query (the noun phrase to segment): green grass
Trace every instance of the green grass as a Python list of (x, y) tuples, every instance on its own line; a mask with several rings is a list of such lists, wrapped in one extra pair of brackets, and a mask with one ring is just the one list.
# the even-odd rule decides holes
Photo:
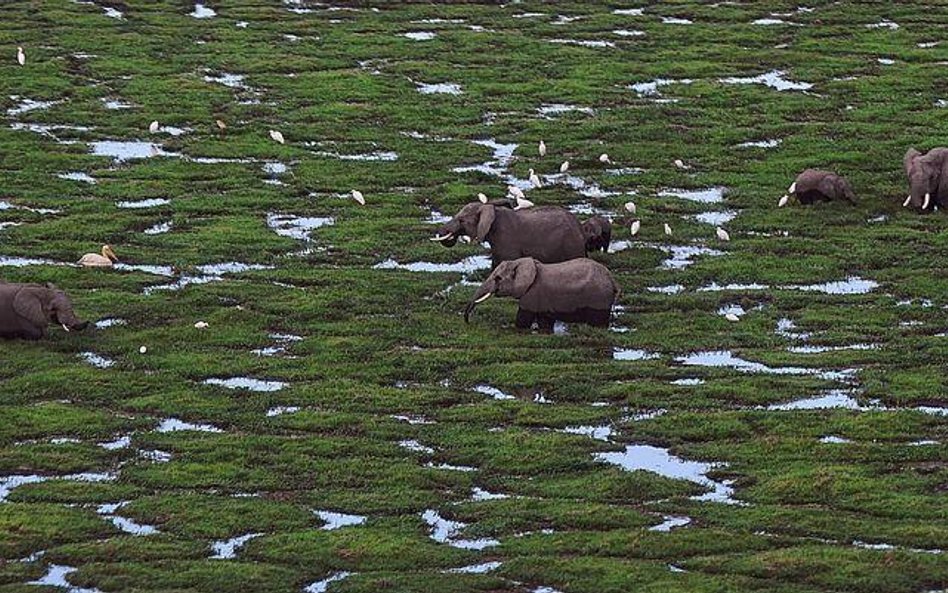
[[(30, 585), (53, 564), (75, 567), (70, 584), (105, 591), (300, 591), (341, 571), (353, 574), (328, 586), (332, 592), (516, 591), (609, 592), (921, 592), (948, 587), (948, 532), (946, 422), (914, 408), (946, 405), (948, 225), (941, 213), (922, 216), (899, 207), (907, 189), (900, 159), (910, 145), (923, 150), (945, 143), (948, 45), (918, 46), (946, 37), (936, 5), (813, 1), (805, 13), (793, 2), (675, 3), (355, 3), (351, 10), (292, 12), (281, 2), (210, 1), (217, 17), (195, 20), (190, 2), (112, 0), (99, 6), (46, 0), (5, 4), (0, 29), (0, 199), (17, 207), (0, 210), (1, 255), (71, 262), (109, 242), (124, 263), (174, 266), (177, 274), (197, 276), (201, 265), (233, 261), (270, 266), (173, 291), (144, 291), (175, 280), (143, 272), (42, 265), (0, 268), (6, 281), (53, 282), (68, 291), (83, 319), (120, 318), (125, 325), (0, 344), (0, 476), (38, 474), (49, 479), (12, 488), (0, 506), (0, 592), (57, 590)], [(599, 255), (623, 287), (620, 333), (570, 325), (568, 336), (516, 332), (513, 301), (488, 300), (466, 326), (460, 314), (484, 270), (468, 275), (373, 268), (382, 261), (452, 263), (487, 252), (480, 246), (429, 243), (431, 209), (450, 215), (481, 192), (500, 198), (506, 185), (498, 178), (452, 170), (492, 159), (483, 139), (518, 144), (509, 173), (553, 173), (567, 159), (572, 173), (612, 194), (589, 198), (559, 183), (528, 192), (536, 204), (588, 205), (614, 214), (614, 241), (630, 241), (625, 201), (635, 200), (643, 230), (630, 248)], [(682, 459), (715, 463), (708, 478), (730, 483), (741, 506), (695, 501), (705, 486), (647, 471), (628, 472), (593, 457), (634, 443), (665, 447)], [(852, 180), (860, 203), (775, 207), (796, 173), (807, 167), (832, 168)], [(144, 139), (177, 156), (119, 162), (91, 154), (89, 142)], [(454, 539), (494, 538), (500, 544), (478, 552), (434, 541), (421, 514), (428, 509), (466, 526)], [(697, 351), (723, 351), (782, 371), (776, 374), (682, 365), (677, 358)], [(774, 411), (766, 407), (842, 388), (866, 409)], [(268, 213), (333, 218), (306, 242), (279, 235), (266, 226)], [(663, 246), (698, 244), (725, 252), (677, 270), (663, 267)], [(880, 284), (865, 294), (831, 295), (789, 288), (845, 279), (851, 275)], [(805, 92), (719, 82), (773, 71), (814, 86)], [(117, 515), (158, 528), (159, 534), (133, 537), (96, 512), (98, 504), (124, 502)], [(664, 188), (727, 187), (722, 204), (702, 204), (659, 195)], [(288, 384), (265, 394), (205, 384), (205, 379), (241, 376)], [(212, 542), (258, 532), (231, 560), (210, 560)], [(694, 214), (736, 210), (727, 244)], [(324, 531), (319, 510), (365, 516), (363, 525)], [(167, 418), (215, 426), (220, 432), (156, 432)], [(419, 94), (417, 83), (460, 84), (463, 95)], [(644, 98), (628, 87), (659, 78), (679, 80)], [(799, 353), (788, 346), (872, 344), (872, 348)], [(320, 153), (351, 155), (394, 151), (395, 161), (344, 160)], [(593, 109), (543, 118), (536, 109), (552, 103)], [(614, 360), (614, 349), (641, 349), (659, 356), (641, 361)], [(609, 426), (608, 441), (564, 431), (580, 426)], [(667, 514), (692, 520), (668, 533), (651, 531)], [(84, 472), (112, 473), (115, 480), (91, 482), (55, 479)], [(89, 350), (115, 361), (109, 369), (94, 368), (77, 355)], [(54, 101), (50, 108), (8, 115), (24, 99)], [(487, 561), (501, 566), (482, 575), (445, 572)], [(153, 209), (120, 209), (117, 201), (171, 200)], [(188, 129), (180, 136), (147, 133), (152, 121)], [(226, 73), (244, 75), (241, 89), (204, 79)], [(809, 339), (792, 339), (774, 330), (784, 318)], [(798, 369), (851, 370), (844, 382)], [(762, 284), (763, 289), (698, 290), (711, 284)], [(736, 324), (717, 310), (736, 304), (748, 311)], [(606, 48), (550, 43), (555, 39), (606, 41)], [(499, 401), (472, 390), (486, 384), (513, 397)], [(739, 148), (738, 143), (778, 138), (776, 148)], [(56, 177), (76, 170), (93, 176), (95, 185)], [(18, 123), (55, 126), (48, 135), (15, 128)], [(508, 498), (472, 501), (474, 487)], [(780, 18), (799, 25), (753, 25), (760, 18)], [(269, 358), (251, 352), (270, 345), (286, 349)], [(429, 42), (405, 38), (411, 31), (436, 32)], [(288, 166), (279, 176), (262, 169), (276, 160)], [(355, 188), (366, 194), (364, 208), (346, 196)], [(133, 107), (109, 111), (103, 101), (118, 99)], [(691, 19), (692, 25), (665, 24), (661, 16)], [(170, 220), (170, 233), (142, 232)], [(271, 128), (285, 134), (285, 146), (268, 138)], [(646, 8), (643, 15), (616, 14), (619, 8)], [(26, 66), (15, 62), (16, 46), (26, 49)], [(677, 295), (647, 289), (678, 284)], [(102, 447), (126, 435), (129, 447)], [(406, 439), (431, 449), (409, 452)], [(606, 168), (642, 168), (615, 176)], [(59, 209), (42, 215), (22, 207)]]

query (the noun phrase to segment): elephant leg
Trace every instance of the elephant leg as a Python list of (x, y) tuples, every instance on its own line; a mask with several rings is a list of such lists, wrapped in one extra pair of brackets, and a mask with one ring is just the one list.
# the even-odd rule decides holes
[(583, 309), (583, 320), (586, 324), (597, 327), (608, 327), (611, 317), (611, 312), (607, 310), (588, 309)]
[(518, 308), (515, 324), (518, 329), (529, 329), (531, 328), (536, 317), (535, 313), (526, 310), (522, 308)]
[(34, 341), (42, 339), (44, 337), (45, 333), (44, 329), (33, 326), (24, 326), (17, 330), (5, 332), (1, 337), (16, 339), (16, 338)]
[(547, 314), (537, 314), (537, 320), (538, 330), (542, 333), (549, 334), (553, 334), (554, 325), (556, 320), (554, 316)]

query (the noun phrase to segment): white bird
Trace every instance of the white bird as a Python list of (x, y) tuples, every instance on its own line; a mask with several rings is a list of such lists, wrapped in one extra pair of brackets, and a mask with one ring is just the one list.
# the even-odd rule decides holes
[(147, 347), (143, 345), (139, 349), (139, 353), (141, 354), (145, 354), (147, 351)]
[(672, 230), (670, 226), (666, 223), (664, 223), (664, 231), (666, 235), (671, 236), (672, 234)]
[(87, 267), (110, 267), (115, 262), (119, 260), (112, 249), (109, 245), (103, 245), (102, 248), (101, 254), (93, 253), (88, 253), (82, 256), (77, 263), (82, 266)]
[(220, 119), (217, 119), (216, 122), (217, 127), (222, 131), (224, 131), (225, 130), (227, 126), (226, 126), (225, 122)]
[(725, 315), (725, 319), (731, 322), (736, 322), (740, 321), (740, 317), (733, 313), (728, 313)]
[(361, 191), (357, 190), (352, 190), (351, 195), (354, 200), (360, 204), (364, 206), (366, 202), (364, 197)]
[(794, 181), (789, 187), (787, 193), (790, 194), (794, 194), (796, 189), (796, 184)]
[(209, 327), (208, 323), (204, 321), (199, 321), (194, 324), (194, 328), (201, 329), (205, 329)]
[(482, 203), (486, 204), (488, 202), (488, 198), (485, 194), (481, 193), (478, 193), (478, 200)]
[(21, 66), (25, 65), (25, 54), (22, 47), (18, 47), (17, 50), (17, 61)]
[(151, 122), (149, 126), (149, 132), (153, 134), (158, 132), (160, 128), (159, 123), (157, 120)]
[(568, 171), (569, 167), (569, 160), (565, 161), (561, 164), (559, 169), (560, 173), (565, 173)]
[(536, 188), (543, 187), (540, 179), (536, 174), (532, 168), (529, 171), (529, 180), (532, 185)]
[(522, 197), (516, 197), (516, 205), (514, 210), (518, 210), (533, 207), (535, 203)]
[(783, 195), (778, 202), (778, 207), (784, 207), (789, 201), (789, 195)]
[(637, 235), (640, 229), (641, 224), (640, 220), (637, 220), (633, 221), (630, 228), (630, 232), (632, 236), (633, 236)]
[(716, 234), (719, 239), (723, 241), (730, 241), (730, 237), (728, 232), (724, 229), (720, 227), (716, 227)]
[(519, 200), (524, 199), (525, 196), (523, 192), (519, 187), (511, 185), (512, 186), (508, 186), (508, 194)]
[(675, 159), (674, 163), (677, 168), (682, 169), (686, 169), (691, 168), (685, 164), (681, 159)]
[(543, 140), (542, 139), (539, 143), (538, 148), (538, 152), (541, 157), (542, 157), (546, 156), (547, 152), (547, 148)]
[(908, 195), (906, 199), (904, 201), (902, 205), (904, 207), (908, 207), (908, 206), (910, 203), (912, 198), (911, 195)]
[(635, 214), (637, 209), (635, 203), (631, 201), (627, 202), (626, 202), (624, 206), (627, 211), (633, 214)]
[(279, 131), (274, 130), (270, 130), (269, 133), (270, 137), (275, 141), (281, 144), (285, 144), (285, 140), (283, 134)]
[(599, 156), (599, 162), (607, 164), (611, 164), (611, 161), (607, 153), (604, 153)]

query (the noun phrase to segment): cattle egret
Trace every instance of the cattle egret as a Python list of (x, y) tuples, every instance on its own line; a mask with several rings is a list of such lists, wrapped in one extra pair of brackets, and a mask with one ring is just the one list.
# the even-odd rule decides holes
[(111, 247), (107, 244), (102, 246), (101, 254), (95, 253), (88, 253), (82, 256), (80, 260), (77, 263), (82, 266), (87, 267), (111, 267), (118, 259)]
[(784, 207), (789, 201), (789, 195), (783, 195), (778, 202), (778, 207)]
[(279, 131), (274, 130), (270, 130), (269, 133), (270, 137), (275, 141), (281, 144), (286, 143), (283, 134)]
[(730, 237), (728, 232), (724, 229), (720, 227), (717, 227), (716, 234), (719, 239), (723, 241), (730, 241)]
[(725, 315), (725, 319), (731, 322), (736, 322), (740, 321), (740, 320), (739, 316), (733, 313), (728, 313)]
[(151, 122), (149, 126), (149, 132), (154, 134), (158, 132), (160, 127), (159, 122), (156, 120)]
[(486, 204), (488, 202), (488, 198), (485, 194), (481, 193), (478, 193), (478, 200), (482, 203)]
[(674, 162), (675, 166), (680, 169), (688, 169), (689, 167), (680, 159), (676, 159)]
[(536, 188), (540, 188), (542, 185), (540, 179), (536, 174), (532, 168), (529, 171), (529, 180), (532, 185)]
[(147, 351), (147, 347), (143, 345), (139, 349), (139, 353), (141, 354), (145, 354)]
[(564, 161), (560, 166), (560, 170), (559, 168), (560, 173), (565, 173), (568, 171), (569, 167), (569, 161)]
[(599, 160), (601, 163), (610, 164), (611, 162), (610, 158), (609, 158), (608, 154), (604, 153), (599, 156)]
[(542, 157), (546, 156), (547, 152), (547, 148), (543, 140), (542, 139), (539, 143), (538, 148), (538, 152), (541, 157)]
[(630, 232), (632, 236), (633, 236), (637, 235), (640, 229), (641, 223), (639, 220), (634, 220), (636, 221), (633, 221), (630, 228)]
[(514, 209), (517, 210), (533, 207), (534, 203), (522, 197), (516, 197), (516, 205)]
[(18, 47), (17, 50), (17, 61), (21, 66), (25, 65), (25, 55), (22, 47)]
[(227, 126), (226, 125), (222, 120), (218, 119), (217, 118), (216, 123), (217, 127), (221, 130), (225, 130)]
[(205, 329), (209, 327), (208, 323), (204, 321), (199, 321), (194, 324), (194, 328), (201, 329)]
[(627, 211), (633, 214), (635, 214), (637, 209), (635, 203), (631, 201), (627, 202), (626, 202), (624, 206)]
[(351, 195), (354, 200), (360, 204), (364, 206), (366, 202), (364, 197), (361, 191), (357, 190), (352, 190)]
[(511, 185), (512, 186), (508, 186), (508, 194), (519, 200), (524, 198), (524, 193), (519, 187)]
[(908, 206), (910, 203), (912, 198), (911, 195), (908, 195), (906, 199), (904, 201), (902, 205), (904, 207), (908, 207)]
[(796, 187), (796, 183), (794, 182), (789, 187), (787, 192), (788, 194), (792, 194), (795, 193)]
[(672, 230), (670, 226), (666, 223), (664, 223), (664, 231), (666, 235), (671, 236), (672, 234)]

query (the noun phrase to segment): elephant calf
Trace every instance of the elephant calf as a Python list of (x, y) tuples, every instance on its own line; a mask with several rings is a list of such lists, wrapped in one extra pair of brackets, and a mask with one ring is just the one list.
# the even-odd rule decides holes
[(516, 328), (529, 329), (535, 320), (541, 332), (552, 333), (554, 321), (581, 322), (596, 326), (608, 327), (612, 307), (620, 292), (619, 288), (608, 269), (594, 260), (583, 258), (552, 264), (544, 264), (532, 258), (521, 258), (517, 260), (501, 262), (478, 289), (465, 311), (465, 321), (469, 323), (469, 317), (476, 305), (493, 295), (514, 297), (520, 301), (516, 321)]
[(948, 208), (948, 148), (935, 148), (923, 154), (911, 147), (904, 156), (904, 165), (910, 188), (910, 193), (902, 205), (907, 207), (911, 204), (915, 208), (926, 210), (932, 209), (936, 206), (943, 208)]
[[(851, 185), (846, 179), (832, 172), (813, 169), (807, 169), (799, 174), (788, 190), (788, 194), (796, 197), (801, 204), (808, 205), (818, 201), (846, 200), (852, 204), (856, 204), (856, 197)], [(781, 200), (781, 205), (786, 201)]]
[(598, 251), (607, 252), (611, 241), (611, 233), (612, 229), (610, 221), (606, 218), (601, 216), (594, 216), (582, 223), (583, 232), (586, 239), (586, 248), (587, 252), (594, 252)]
[(66, 294), (51, 284), (44, 285), (34, 284), (0, 283), (0, 338), (22, 338), (32, 340), (38, 340), (44, 336), (47, 327), (51, 322), (60, 325), (67, 331), (84, 329), (88, 324), (79, 320), (75, 314), (70, 300)]

